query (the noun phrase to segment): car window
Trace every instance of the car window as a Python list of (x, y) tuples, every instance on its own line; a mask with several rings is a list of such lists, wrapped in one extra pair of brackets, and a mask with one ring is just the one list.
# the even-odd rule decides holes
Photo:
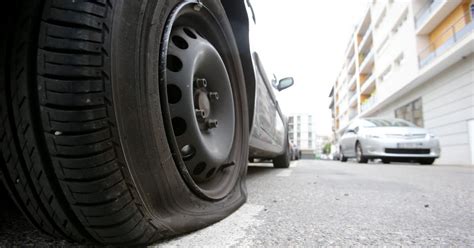
[(350, 130), (355, 130), (355, 127), (356, 129), (359, 125), (360, 124), (356, 121), (355, 121), (351, 123), (348, 128)]
[(377, 127), (375, 126), (377, 125), (372, 122), (366, 120), (362, 120), (360, 121), (361, 127), (371, 128), (369, 127)]
[(411, 123), (404, 120), (398, 119), (366, 119), (365, 121), (364, 119), (363, 126), (366, 127), (411, 127), (415, 127), (415, 125)]
[(345, 131), (345, 133), (348, 133), (349, 130), (353, 130), (357, 132), (356, 129), (359, 126), (358, 121), (355, 121), (353, 122), (349, 125)]

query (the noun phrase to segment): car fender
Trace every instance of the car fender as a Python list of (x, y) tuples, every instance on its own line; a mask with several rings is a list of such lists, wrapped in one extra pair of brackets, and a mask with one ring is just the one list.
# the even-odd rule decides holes
[(249, 22), (252, 15), (249, 11), (244, 0), (222, 0), (221, 2), (225, 10), (232, 27), (234, 35), (238, 46), (246, 83), (246, 91), (248, 100), (249, 116), (249, 128), (252, 128), (255, 113), (256, 95), (256, 82), (254, 66), (250, 47), (249, 32)]

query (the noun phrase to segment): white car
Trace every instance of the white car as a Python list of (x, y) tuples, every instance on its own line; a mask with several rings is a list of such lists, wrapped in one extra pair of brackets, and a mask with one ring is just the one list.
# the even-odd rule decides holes
[(438, 138), (423, 128), (418, 127), (411, 123), (400, 119), (366, 118), (359, 119), (350, 124), (343, 135), (340, 140), (340, 159), (343, 163), (349, 158), (356, 158), (357, 162), (362, 163), (367, 163), (369, 159), (381, 159), (383, 163), (388, 163), (392, 161), (405, 162), (417, 162), (421, 164), (433, 164), (435, 160), (440, 157), (440, 147)]

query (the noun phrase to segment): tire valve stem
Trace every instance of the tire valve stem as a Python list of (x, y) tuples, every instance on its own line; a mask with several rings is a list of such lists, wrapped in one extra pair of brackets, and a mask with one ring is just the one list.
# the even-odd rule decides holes
[(204, 110), (199, 109), (195, 109), (196, 117), (198, 120), (199, 121), (203, 121), (205, 118), (205, 114)]
[(206, 88), (207, 86), (207, 80), (204, 78), (199, 78), (195, 80), (195, 86), (198, 88)]
[(208, 95), (210, 99), (210, 100), (214, 101), (218, 101), (219, 100), (219, 96), (218, 92), (209, 92)]
[(202, 1), (198, 1), (194, 6), (194, 8), (193, 9), (198, 12), (202, 9), (203, 5), (201, 2)]
[(216, 120), (211, 119), (210, 121), (209, 119), (206, 123), (207, 128), (210, 129), (216, 128), (218, 125), (218, 121)]

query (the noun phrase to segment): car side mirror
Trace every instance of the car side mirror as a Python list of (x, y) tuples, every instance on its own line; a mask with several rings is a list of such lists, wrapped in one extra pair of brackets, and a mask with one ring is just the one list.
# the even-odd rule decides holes
[(291, 77), (286, 77), (288, 78), (281, 79), (278, 84), (277, 88), (280, 92), (281, 91), (285, 89), (288, 88), (294, 84), (294, 79)]

